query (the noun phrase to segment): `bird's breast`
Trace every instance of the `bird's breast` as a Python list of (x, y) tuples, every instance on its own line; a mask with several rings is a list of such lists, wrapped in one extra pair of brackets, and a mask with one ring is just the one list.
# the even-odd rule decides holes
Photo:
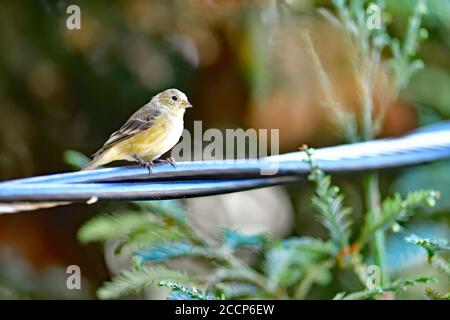
[(164, 116), (157, 119), (153, 125), (148, 129), (132, 138), (127, 145), (129, 146), (127, 153), (136, 155), (146, 160), (153, 160), (159, 157), (164, 153), (171, 149), (178, 141), (183, 132), (183, 117)]

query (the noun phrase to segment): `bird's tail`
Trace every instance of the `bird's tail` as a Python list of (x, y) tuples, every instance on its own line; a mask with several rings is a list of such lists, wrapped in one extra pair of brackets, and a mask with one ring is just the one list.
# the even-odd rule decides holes
[(94, 159), (85, 166), (80, 170), (83, 171), (92, 170), (98, 167), (100, 165), (96, 163), (98, 162), (96, 161), (98, 160)]
[[(24, 211), (30, 211), (49, 208), (71, 204), (73, 202), (14, 202), (10, 203), (0, 203), (0, 214), (7, 213), (12, 213)], [(84, 171), (88, 170), (92, 170), (105, 163), (104, 162), (101, 156), (97, 156), (89, 163), (84, 167), (80, 170)]]
[(108, 162), (105, 158), (105, 154), (103, 152), (102, 154), (94, 156), (94, 157), (95, 158), (80, 170), (82, 171), (92, 170)]

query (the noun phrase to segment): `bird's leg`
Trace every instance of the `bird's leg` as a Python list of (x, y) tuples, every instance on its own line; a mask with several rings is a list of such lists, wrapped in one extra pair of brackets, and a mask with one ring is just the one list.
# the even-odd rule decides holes
[(173, 157), (169, 157), (164, 160), (165, 159), (158, 159), (154, 160), (154, 162), (159, 163), (164, 163), (172, 165), (175, 169), (176, 167), (176, 162), (174, 158)]
[(148, 169), (150, 175), (152, 173), (152, 169), (154, 165), (155, 164), (151, 161), (147, 161), (142, 159), (135, 155), (135, 156), (132, 157), (142, 166)]

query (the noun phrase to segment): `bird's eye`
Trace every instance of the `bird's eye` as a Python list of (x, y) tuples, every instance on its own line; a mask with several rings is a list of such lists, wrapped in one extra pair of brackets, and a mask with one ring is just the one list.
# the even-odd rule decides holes
[(172, 100), (175, 101), (177, 101), (177, 97), (176, 96), (172, 96)]

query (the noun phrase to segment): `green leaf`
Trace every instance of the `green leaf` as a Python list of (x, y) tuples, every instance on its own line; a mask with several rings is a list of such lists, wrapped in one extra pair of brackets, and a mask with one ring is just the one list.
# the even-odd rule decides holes
[(371, 221), (368, 214), (364, 223), (360, 237), (358, 242), (361, 246), (366, 243), (367, 239), (377, 231), (380, 230), (384, 230), (394, 226), (398, 222), (405, 221), (410, 218), (410, 217), (416, 209), (423, 207), (430, 207), (434, 206), (439, 196), (439, 192), (432, 190), (421, 190), (408, 193), (404, 200), (398, 192), (393, 197), (389, 197), (384, 200), (382, 204), (382, 215), (380, 219), (376, 221)]
[[(448, 170), (450, 164), (450, 160), (445, 160), (404, 169), (398, 179), (393, 183), (392, 190), (399, 191), (403, 196), (409, 192), (419, 189), (430, 189), (438, 190), (442, 196), (434, 208), (429, 212), (450, 211), (450, 170)], [(417, 99), (429, 105), (433, 105), (437, 108), (446, 108), (439, 111), (443, 114), (450, 111), (449, 107), (447, 111), (447, 105), (450, 104), (450, 99), (443, 99), (439, 94), (446, 91), (442, 87), (450, 88), (450, 76), (435, 76), (434, 71), (427, 70), (421, 73), (416, 79), (420, 82), (411, 89), (419, 95)], [(433, 84), (432, 89), (436, 91), (427, 92), (428, 97), (422, 99), (420, 96), (422, 93), (415, 91), (424, 90), (428, 90), (432, 88), (425, 87), (425, 83)], [(428, 100), (431, 98), (444, 101), (442, 107), (439, 106), (439, 102)], [(446, 117), (450, 117), (450, 113), (446, 113)]]
[(322, 216), (321, 220), (323, 225), (330, 231), (332, 241), (340, 248), (343, 249), (349, 246), (349, 240), (351, 233), (351, 222), (347, 218), (351, 211), (351, 208), (343, 208), (342, 202), (343, 204), (344, 195), (330, 195), (329, 197), (313, 196), (312, 201), (316, 208)]
[(221, 290), (223, 294), (227, 299), (246, 298), (251, 298), (253, 299), (258, 297), (261, 293), (259, 289), (255, 286), (251, 284), (247, 283), (235, 282), (228, 282), (226, 283), (221, 283), (217, 285), (217, 288)]
[(69, 165), (73, 168), (77, 170), (81, 169), (82, 168), (90, 162), (90, 158), (85, 155), (82, 153), (76, 150), (66, 150), (63, 154), (63, 159), (65, 163)]
[(272, 248), (267, 252), (264, 270), (267, 276), (268, 286), (268, 292), (275, 292), (278, 287), (286, 287), (293, 284), (299, 280), (301, 276), (301, 270), (298, 268), (293, 268), (295, 260), (296, 250), (293, 248), (283, 248), (280, 244)]
[(413, 234), (409, 236), (404, 239), (409, 242), (417, 245), (422, 247), (426, 250), (429, 257), (430, 258), (431, 258), (435, 255), (437, 251), (441, 250), (445, 250), (449, 251), (450, 249), (448, 245), (448, 240), (444, 239), (439, 239), (421, 238)]
[(144, 230), (136, 230), (127, 235), (125, 239), (115, 248), (115, 253), (119, 255), (124, 247), (132, 247), (137, 249), (141, 249), (148, 246), (165, 241), (179, 241), (183, 240), (186, 236), (185, 232), (176, 226), (168, 226), (164, 224), (155, 223), (150, 226)]
[(114, 237), (124, 236), (138, 230), (146, 230), (147, 228), (151, 228), (152, 222), (149, 217), (143, 214), (134, 212), (119, 212), (111, 214), (104, 214), (94, 217), (83, 225), (78, 232), (78, 238), (80, 242), (85, 243), (96, 241), (104, 241)]
[[(318, 239), (306, 237), (300, 238), (293, 238), (285, 240), (275, 245), (267, 252), (264, 270), (268, 278), (268, 288), (270, 292), (275, 292), (280, 287), (284, 288), (296, 284), (305, 274), (311, 274), (311, 270), (321, 263), (333, 258), (337, 251), (335, 246), (330, 242), (325, 242)], [(313, 281), (326, 282), (330, 279), (328, 271), (324, 267), (319, 274), (315, 274)]]
[(406, 88), (412, 76), (419, 70), (423, 68), (423, 62), (413, 57), (416, 56), (418, 45), (426, 37), (427, 31), (421, 27), (422, 23), (422, 18), (427, 12), (425, 0), (417, 0), (413, 15), (409, 18), (406, 32), (406, 36), (402, 46), (400, 45), (400, 41), (396, 39), (391, 42), (391, 50), (393, 54), (393, 58), (389, 60), (387, 64), (392, 70), (394, 75), (395, 85), (398, 90), (402, 90)]
[(104, 283), (97, 291), (97, 296), (101, 299), (116, 299), (131, 294), (136, 293), (144, 289), (150, 285), (157, 283), (164, 280), (170, 280), (180, 282), (187, 282), (192, 281), (190, 277), (182, 272), (174, 270), (171, 270), (161, 265), (150, 267), (144, 267), (137, 269), (123, 271), (120, 275), (113, 277), (111, 281)]
[(225, 229), (222, 234), (223, 243), (232, 250), (245, 246), (246, 247), (259, 247), (263, 245), (266, 241), (265, 235), (246, 235), (234, 230)]
[(215, 284), (231, 281), (240, 282), (244, 282), (248, 280), (248, 276), (246, 270), (241, 267), (218, 267), (212, 274), (208, 275), (208, 284), (212, 286), (217, 285)]
[(181, 284), (171, 281), (162, 281), (158, 284), (163, 287), (167, 287), (172, 290), (167, 299), (170, 300), (218, 300), (219, 298), (213, 294), (207, 292), (203, 292), (195, 288), (189, 288)]
[(436, 290), (433, 289), (429, 287), (428, 286), (425, 290), (425, 297), (429, 300), (450, 300), (450, 292), (445, 293), (447, 294), (442, 294)]
[(383, 218), (378, 223), (375, 227), (379, 228), (390, 227), (389, 223), (396, 221), (403, 221), (408, 219), (412, 215), (412, 211), (419, 208), (424, 207), (432, 207), (436, 205), (436, 200), (439, 196), (439, 192), (432, 190), (419, 190), (407, 194), (406, 199), (403, 200), (400, 194), (396, 193), (393, 197), (386, 198), (382, 204), (382, 210)]
[(324, 241), (320, 239), (304, 236), (306, 237), (292, 237), (282, 241), (282, 245), (286, 248), (294, 248), (297, 252), (297, 256), (300, 260), (304, 261), (308, 259), (309, 261), (314, 262), (326, 259), (332, 257), (338, 253), (338, 249), (332, 242), (328, 241)]
[(177, 223), (183, 225), (186, 223), (186, 212), (182, 203), (180, 200), (160, 200), (158, 201), (138, 201), (134, 202), (142, 208), (148, 210), (157, 215), (164, 218), (168, 218), (173, 220)]
[(430, 259), (433, 266), (434, 267), (438, 269), (449, 277), (450, 277), (450, 265), (449, 261), (437, 255), (435, 255)]
[(312, 198), (313, 204), (320, 214), (322, 223), (330, 232), (332, 240), (338, 248), (343, 249), (349, 247), (349, 241), (351, 234), (351, 221), (347, 218), (352, 209), (343, 206), (344, 196), (340, 193), (340, 189), (338, 187), (331, 184), (331, 177), (325, 173), (313, 163), (312, 156), (312, 149), (306, 148), (304, 150), (307, 156), (307, 160), (310, 166), (311, 172), (307, 179), (315, 184), (315, 194)]
[(141, 264), (147, 261), (163, 261), (175, 258), (186, 256), (194, 257), (195, 256), (209, 256), (209, 251), (205, 248), (198, 246), (193, 245), (187, 242), (181, 241), (183, 242), (168, 242), (156, 244), (144, 249), (140, 250), (135, 253), (135, 263)]

